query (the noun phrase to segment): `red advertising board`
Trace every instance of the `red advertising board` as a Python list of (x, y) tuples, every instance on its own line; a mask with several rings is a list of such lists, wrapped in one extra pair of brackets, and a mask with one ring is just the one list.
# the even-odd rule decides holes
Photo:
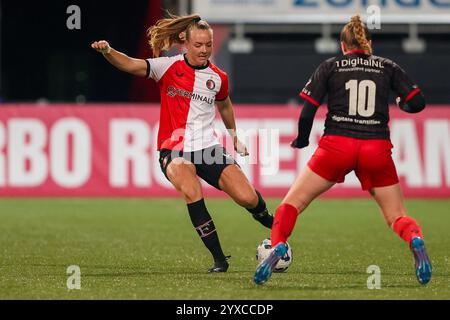
[[(24, 105), (0, 105), (0, 196), (61, 196), (66, 197), (177, 196), (176, 192), (160, 171), (156, 147), (159, 113), (158, 105), (77, 105), (61, 104), (48, 106)], [(301, 110), (283, 105), (255, 106), (235, 106), (239, 135), (249, 148), (250, 157), (235, 156), (249, 179), (264, 196), (284, 196), (300, 170), (310, 158), (322, 133), (326, 108), (321, 108), (316, 116), (309, 147), (299, 150), (290, 148), (289, 143), (297, 133), (297, 118)], [(406, 114), (394, 106), (391, 111), (391, 139), (394, 146), (393, 155), (405, 196), (450, 198), (450, 106), (430, 106), (419, 114)], [(353, 197), (368, 196), (361, 189), (356, 176), (352, 173), (347, 176), (345, 183), (337, 185), (324, 195), (332, 197)], [(234, 154), (219, 116), (216, 120), (217, 133), (230, 152)], [(205, 195), (224, 196), (222, 192), (204, 184)]]

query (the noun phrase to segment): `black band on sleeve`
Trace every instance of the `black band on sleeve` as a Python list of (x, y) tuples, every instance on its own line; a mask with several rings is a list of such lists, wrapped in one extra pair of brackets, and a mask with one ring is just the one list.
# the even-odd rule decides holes
[(318, 108), (315, 105), (308, 101), (305, 101), (304, 106), (299, 119), (298, 124), (298, 133), (297, 138), (290, 145), (294, 148), (301, 148), (305, 147), (309, 145), (309, 138), (311, 131), (313, 123), (314, 118)]
[(221, 99), (215, 99), (215, 101), (220, 102), (225, 101), (229, 96), (228, 94), (225, 98)]
[(150, 75), (150, 64), (148, 60), (146, 58), (145, 62), (146, 60), (147, 67), (146, 74), (146, 78), (148, 79)]

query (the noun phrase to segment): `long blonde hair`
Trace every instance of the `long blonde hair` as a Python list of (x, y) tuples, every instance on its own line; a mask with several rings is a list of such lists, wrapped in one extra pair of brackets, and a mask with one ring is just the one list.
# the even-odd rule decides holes
[(168, 50), (175, 44), (182, 44), (189, 39), (190, 33), (194, 28), (204, 30), (213, 30), (206, 21), (202, 20), (198, 14), (194, 14), (186, 16), (176, 16), (168, 13), (169, 17), (158, 20), (154, 26), (150, 27), (147, 31), (147, 35), (149, 39), (149, 45), (151, 46), (154, 57), (160, 57), (161, 51)]
[(347, 48), (351, 49), (360, 48), (368, 55), (372, 55), (372, 48), (369, 42), (371, 40), (371, 36), (369, 31), (366, 25), (362, 21), (359, 15), (355, 15), (351, 17), (351, 21), (344, 26), (341, 32), (340, 37), (341, 41), (346, 44)]

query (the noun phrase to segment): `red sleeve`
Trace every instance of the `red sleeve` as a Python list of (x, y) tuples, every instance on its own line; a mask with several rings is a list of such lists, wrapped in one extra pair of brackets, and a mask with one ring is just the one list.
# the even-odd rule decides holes
[(221, 85), (220, 89), (216, 95), (216, 101), (222, 101), (226, 99), (229, 95), (229, 91), (228, 76), (226, 73), (222, 72), (218, 75), (220, 75), (221, 81)]

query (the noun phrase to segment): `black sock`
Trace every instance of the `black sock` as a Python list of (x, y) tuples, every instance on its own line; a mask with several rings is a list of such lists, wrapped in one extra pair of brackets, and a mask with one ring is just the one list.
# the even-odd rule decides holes
[(255, 208), (249, 209), (247, 208), (248, 211), (254, 215), (265, 213), (267, 210), (266, 204), (260, 193), (256, 190), (255, 191), (258, 197), (258, 202)]
[(252, 215), (254, 219), (258, 221), (264, 226), (270, 229), (272, 228), (274, 218), (273, 216), (269, 214), (266, 204), (260, 193), (256, 190), (255, 191), (258, 197), (258, 203), (255, 208), (249, 209), (247, 209)]
[(192, 223), (203, 242), (208, 249), (212, 254), (215, 261), (225, 261), (225, 256), (222, 250), (216, 229), (213, 220), (208, 212), (203, 199), (198, 201), (187, 205), (189, 213)]

